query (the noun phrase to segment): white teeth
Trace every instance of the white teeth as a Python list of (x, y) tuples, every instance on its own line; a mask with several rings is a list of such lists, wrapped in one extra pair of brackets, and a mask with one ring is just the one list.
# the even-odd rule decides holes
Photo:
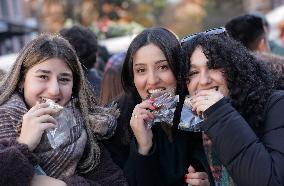
[(41, 97), (41, 102), (46, 102), (47, 100), (51, 100), (56, 103), (60, 102), (59, 101), (58, 99), (52, 99), (44, 97)]
[(161, 88), (157, 89), (152, 89), (147, 91), (151, 94), (163, 91), (164, 90), (166, 90), (164, 88)]

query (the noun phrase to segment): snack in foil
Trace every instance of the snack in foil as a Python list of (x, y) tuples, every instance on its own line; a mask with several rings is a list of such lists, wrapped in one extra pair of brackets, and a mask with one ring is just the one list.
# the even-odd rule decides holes
[(60, 111), (63, 110), (64, 107), (63, 107), (60, 105), (56, 103), (52, 100), (47, 98), (42, 98), (42, 102), (44, 103), (48, 103), (50, 108), (54, 109), (59, 114)]
[(149, 96), (149, 99), (155, 99), (153, 103), (153, 105), (156, 109), (151, 112), (154, 114), (154, 119), (150, 121), (146, 122), (147, 125), (150, 129), (155, 123), (160, 122), (162, 122), (172, 126), (173, 122), (174, 114), (176, 107), (177, 104), (179, 100), (179, 96), (177, 95), (175, 95), (175, 89), (174, 89), (167, 92), (160, 92), (154, 93)]
[(190, 101), (190, 97), (188, 94), (185, 99), (181, 113), (180, 123), (179, 123), (178, 127), (180, 130), (189, 131), (197, 132), (201, 131), (201, 125), (203, 121), (203, 119), (195, 114), (194, 112), (193, 114), (192, 107)]
[(57, 122), (57, 124), (55, 128), (47, 129), (46, 131), (47, 137), (51, 146), (53, 149), (57, 148), (63, 144), (69, 141), (70, 133), (71, 128), (73, 127), (72, 124), (72, 122), (73, 124), (75, 119), (71, 108), (67, 107), (65, 107), (65, 108), (59, 105), (52, 100), (48, 99), (42, 99), (42, 102), (47, 102), (51, 108), (55, 109), (57, 112), (57, 114), (53, 115), (54, 118)]

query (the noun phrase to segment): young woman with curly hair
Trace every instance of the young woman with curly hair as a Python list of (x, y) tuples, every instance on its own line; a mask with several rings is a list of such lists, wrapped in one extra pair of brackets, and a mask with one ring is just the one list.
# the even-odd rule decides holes
[(194, 111), (199, 115), (204, 117), (202, 128), (204, 132), (212, 142), (212, 147), (220, 161), (227, 170), (235, 183), (244, 186), (268, 186), (284, 185), (284, 147), (283, 143), (284, 135), (284, 122), (283, 118), (284, 102), (284, 92), (275, 90), (275, 83), (269, 71), (239, 43), (228, 37), (221, 28), (192, 35), (184, 38), (181, 42), (185, 53), (186, 59), (183, 67), (182, 78), (186, 84), (188, 92), (192, 97), (191, 102)]

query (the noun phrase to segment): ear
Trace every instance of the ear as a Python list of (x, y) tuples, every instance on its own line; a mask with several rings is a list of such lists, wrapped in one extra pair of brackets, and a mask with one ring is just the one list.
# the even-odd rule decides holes
[(267, 40), (264, 38), (262, 38), (259, 43), (256, 49), (257, 52), (270, 52), (270, 50), (271, 52), (270, 47)]

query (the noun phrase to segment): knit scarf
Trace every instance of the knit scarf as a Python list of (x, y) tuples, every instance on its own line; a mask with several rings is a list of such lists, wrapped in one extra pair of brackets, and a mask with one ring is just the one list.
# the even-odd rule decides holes
[(227, 170), (226, 169), (219, 160), (213, 148), (212, 147), (212, 143), (210, 139), (203, 133), (203, 144), (210, 168), (213, 176), (214, 180), (216, 186), (233, 186), (235, 185)]
[[(69, 138), (65, 140), (63, 144), (59, 147), (55, 149), (51, 148), (51, 147), (47, 138), (46, 133), (44, 133), (41, 139), (40, 143), (37, 147), (33, 152), (40, 159), (39, 164), (46, 174), (49, 176), (60, 179), (64, 177), (74, 175), (77, 165), (83, 154), (87, 140), (87, 135), (84, 127), (83, 120), (82, 116), (78, 109), (75, 108), (75, 101), (73, 100), (66, 105), (66, 107), (70, 107), (73, 109), (70, 109), (74, 118), (73, 121), (74, 123), (70, 126), (74, 126), (70, 129), (70, 134)], [(21, 96), (17, 94), (13, 94), (10, 99), (0, 106), (0, 139), (7, 138), (14, 139), (19, 136), (22, 125), (22, 117), (28, 110)]]

